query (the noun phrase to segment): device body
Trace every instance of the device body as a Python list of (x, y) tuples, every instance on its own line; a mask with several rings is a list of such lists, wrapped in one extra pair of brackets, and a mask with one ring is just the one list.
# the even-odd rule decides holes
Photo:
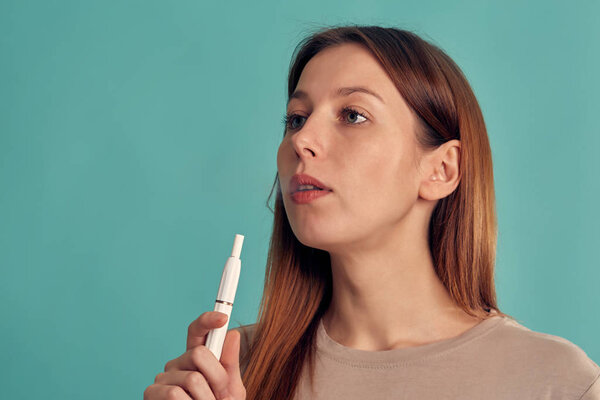
[(208, 334), (206, 340), (206, 348), (207, 346), (219, 361), (223, 345), (227, 331), (233, 306), (235, 294), (237, 289), (241, 267), (240, 255), (244, 237), (243, 235), (236, 234), (231, 256), (226, 261), (223, 271), (216, 299), (214, 311), (222, 312), (228, 316), (227, 321), (222, 327), (211, 330)]

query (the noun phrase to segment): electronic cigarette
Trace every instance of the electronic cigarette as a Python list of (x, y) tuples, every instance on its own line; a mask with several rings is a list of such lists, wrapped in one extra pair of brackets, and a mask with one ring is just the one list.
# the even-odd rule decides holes
[(222, 312), (228, 316), (227, 321), (222, 327), (211, 330), (208, 334), (206, 340), (206, 345), (212, 352), (219, 361), (223, 345), (229, 323), (235, 295), (238, 283), (241, 267), (240, 255), (244, 236), (236, 233), (231, 255), (226, 261), (221, 280), (216, 299), (214, 311)]

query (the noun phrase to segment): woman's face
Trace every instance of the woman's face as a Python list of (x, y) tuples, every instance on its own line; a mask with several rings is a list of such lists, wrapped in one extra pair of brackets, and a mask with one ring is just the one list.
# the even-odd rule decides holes
[[(328, 251), (340, 251), (351, 244), (355, 249), (376, 246), (379, 240), (399, 226), (418, 198), (420, 179), (417, 166), (419, 154), (415, 137), (416, 121), (409, 108), (386, 73), (369, 51), (357, 44), (344, 44), (322, 50), (308, 62), (301, 74), (295, 93), (304, 93), (297, 97), (293, 96), (287, 105), (288, 125), (277, 154), (277, 166), (285, 210), (292, 229), (299, 241), (308, 246)], [(294, 202), (290, 193), (290, 179), (297, 173), (309, 174), (331, 188), (331, 193), (304, 204)], [(363, 87), (375, 93), (381, 98), (359, 91), (339, 96), (338, 89), (348, 87)]]

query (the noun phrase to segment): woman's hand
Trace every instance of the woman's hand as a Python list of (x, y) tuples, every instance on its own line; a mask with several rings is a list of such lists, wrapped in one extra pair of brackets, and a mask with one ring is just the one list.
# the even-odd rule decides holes
[(202, 314), (188, 326), (188, 331), (186, 352), (180, 356), (166, 363), (164, 370), (156, 376), (154, 384), (148, 386), (144, 392), (144, 400), (164, 399), (191, 400), (246, 400), (246, 390), (242, 382), (239, 363), (240, 339), (240, 333), (235, 330), (228, 331), (224, 341), (220, 362), (215, 356), (205, 345), (207, 333), (211, 330), (223, 326), (227, 320), (227, 315), (220, 312), (210, 311)]

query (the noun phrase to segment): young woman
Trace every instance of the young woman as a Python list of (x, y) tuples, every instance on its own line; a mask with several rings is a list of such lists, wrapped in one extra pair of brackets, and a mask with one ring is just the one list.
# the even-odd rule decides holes
[(257, 323), (228, 331), (220, 363), (203, 345), (207, 331), (223, 325), (219, 312), (205, 312), (188, 327), (188, 352), (168, 363), (145, 393), (145, 398), (210, 399), (460, 399), (600, 399), (600, 368), (578, 347), (564, 338), (532, 331), (498, 309), (494, 285), (496, 223), (492, 157), (483, 117), (471, 88), (458, 66), (440, 49), (408, 31), (374, 26), (345, 26), (320, 30), (304, 40), (296, 51), (289, 75), (284, 135), (278, 152), (274, 227), (269, 251), (264, 292)]

